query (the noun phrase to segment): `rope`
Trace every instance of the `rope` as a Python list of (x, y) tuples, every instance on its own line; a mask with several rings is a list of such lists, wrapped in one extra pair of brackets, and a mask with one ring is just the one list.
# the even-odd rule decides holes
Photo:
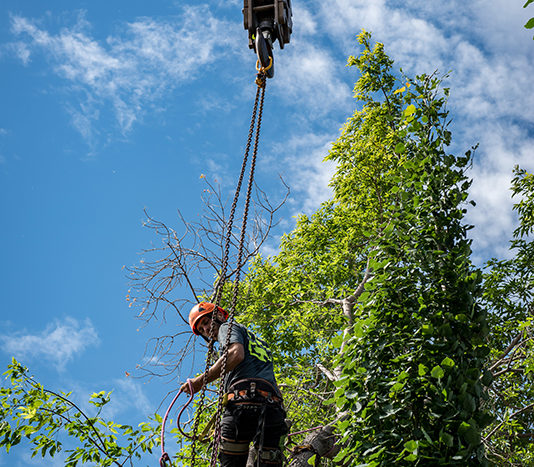
[[(176, 401), (183, 391), (180, 389), (172, 401), (167, 410), (164, 416), (162, 421), (161, 434), (161, 448), (162, 454), (159, 461), (161, 467), (166, 467), (166, 462), (171, 462), (170, 458), (168, 454), (165, 450), (165, 426), (170, 412)], [(190, 393), (190, 397), (187, 403), (183, 407), (179, 413), (177, 421), (178, 428), (182, 434), (184, 436), (191, 439), (191, 437), (183, 432), (181, 428), (179, 423), (181, 415), (188, 405), (192, 402), (194, 395), (192, 389), (192, 384), (190, 379), (188, 379), (187, 382), (189, 386)]]
[(304, 430), (291, 433), (290, 432), (287, 436), (289, 439), (291, 436), (295, 436), (301, 434), (324, 428), (322, 425), (320, 426), (319, 426)]

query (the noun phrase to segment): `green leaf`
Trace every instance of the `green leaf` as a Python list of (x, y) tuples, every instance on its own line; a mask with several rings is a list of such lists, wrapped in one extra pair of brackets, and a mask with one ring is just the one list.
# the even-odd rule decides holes
[(530, 19), (529, 19), (525, 25), (524, 27), (528, 29), (530, 29), (534, 28), (534, 17)]
[(453, 436), (448, 433), (444, 432), (441, 432), (440, 434), (440, 438), (439, 438), (442, 443), (449, 447), (452, 447), (454, 443), (454, 439)]
[(441, 365), (448, 369), (449, 369), (455, 366), (455, 362), (451, 359), (448, 357), (447, 357), (442, 360)]
[(309, 458), (307, 462), (308, 464), (313, 466), (315, 465), (316, 455), (315, 453), (314, 455), (313, 455)]
[(419, 376), (424, 376), (428, 371), (428, 367), (422, 364), (419, 364), (418, 367), (418, 372)]
[(438, 365), (434, 367), (431, 372), (431, 376), (435, 378), (440, 379), (445, 375), (444, 371), (441, 367), (441, 366)]
[(405, 116), (409, 116), (413, 115), (416, 111), (416, 109), (415, 105), (411, 104), (404, 110), (404, 114)]
[(493, 374), (493, 372), (489, 370), (485, 370), (481, 379), (482, 384), (486, 386), (490, 386), (492, 383), (494, 379)]
[(417, 450), (418, 446), (418, 442), (414, 440), (411, 440), (404, 443), (404, 448), (408, 451), (412, 452)]
[(466, 433), (470, 428), (471, 430), (471, 425), (468, 423), (464, 421), (463, 421), (459, 427), (458, 431), (460, 435), (462, 435)]
[(335, 335), (332, 339), (332, 345), (337, 348), (338, 347), (340, 347), (343, 341), (343, 336), (339, 334), (337, 335)]
[(459, 429), (459, 434), (463, 437), (465, 441), (472, 445), (478, 445), (481, 440), (480, 432), (474, 424), (471, 424), (463, 421)]
[(359, 338), (363, 337), (365, 333), (364, 332), (364, 328), (361, 322), (362, 321), (356, 321), (353, 327), (353, 335)]
[(395, 149), (395, 153), (399, 154), (403, 154), (406, 150), (406, 149), (405, 145), (401, 142), (400, 142), (396, 144)]
[(534, 2), (534, 0), (527, 0), (527, 1), (523, 6), (523, 8), (525, 8), (529, 5)]
[(434, 326), (431, 324), (423, 324), (422, 329), (423, 336), (424, 335), (432, 335), (434, 332)]

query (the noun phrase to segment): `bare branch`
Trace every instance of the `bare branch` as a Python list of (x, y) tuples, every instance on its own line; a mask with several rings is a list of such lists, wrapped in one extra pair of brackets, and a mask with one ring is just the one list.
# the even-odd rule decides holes
[[(165, 223), (155, 219), (146, 212), (147, 220), (144, 225), (156, 233), (161, 242), (143, 251), (139, 264), (127, 269), (132, 283), (127, 299), (131, 306), (142, 308), (136, 315), (144, 322), (144, 326), (157, 321), (165, 323), (170, 319), (178, 321), (177, 333), (151, 338), (147, 343), (142, 364), (137, 367), (147, 376), (170, 376), (179, 370), (186, 357), (195, 351), (195, 340), (189, 340), (187, 344), (180, 348), (176, 337), (189, 332), (188, 313), (191, 306), (201, 300), (209, 300), (217, 289), (219, 282), (234, 280), (237, 272), (255, 257), (275, 226), (275, 215), (284, 204), (289, 193), (287, 185), (282, 181), (287, 190), (280, 203), (274, 204), (269, 201), (265, 193), (256, 184), (251, 217), (252, 229), (247, 233), (241, 264), (236, 264), (240, 235), (239, 227), (234, 227), (230, 233), (230, 246), (229, 267), (224, 278), (220, 277), (223, 255), (223, 243), (227, 233), (228, 201), (224, 198), (220, 188), (208, 182), (201, 199), (205, 207), (196, 222), (188, 222), (178, 210), (178, 228), (174, 229)], [(238, 218), (234, 225), (239, 226)]]
[(501, 361), (510, 353), (521, 339), (523, 333), (521, 332), (514, 338), (510, 344), (498, 358), (496, 362), (489, 367), (489, 370), (492, 371), (497, 367), (499, 366)]

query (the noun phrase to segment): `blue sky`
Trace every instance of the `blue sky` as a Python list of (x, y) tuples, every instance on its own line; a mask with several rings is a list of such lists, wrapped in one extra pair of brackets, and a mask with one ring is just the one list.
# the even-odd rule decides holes
[[(140, 2), (60, 1), (49, 2), (4, 0), (0, 7), (0, 160), (1, 268), (0, 362), (4, 368), (14, 354), (48, 387), (73, 391), (81, 401), (92, 391), (115, 389), (115, 399), (111, 414), (120, 421), (136, 424), (155, 411), (161, 400), (178, 382), (125, 378), (125, 371), (135, 374), (135, 365), (142, 362), (145, 341), (153, 336), (168, 333), (172, 322), (142, 328), (125, 298), (129, 287), (124, 267), (138, 263), (140, 251), (158, 240), (143, 225), (145, 207), (152, 216), (178, 226), (177, 209), (189, 220), (197, 219), (206, 178), (218, 181), (226, 192), (233, 186), (244, 147), (254, 90), (254, 58), (242, 28), (241, 1)], [(295, 0), (293, 41), (282, 51), (276, 49), (276, 77), (268, 83), (258, 174), (259, 183), (275, 201), (283, 194), (279, 173), (291, 187), (291, 197), (280, 215), (280, 227), (265, 251), (275, 251), (277, 236), (292, 227), (294, 214), (313, 211), (329, 194), (327, 183), (333, 168), (321, 161), (354, 106), (350, 93), (357, 74), (345, 66), (347, 54), (357, 54), (355, 37), (361, 28), (368, 29), (407, 74), (452, 70), (449, 81), (456, 152), (480, 142), (473, 170), (472, 197), (478, 202), (467, 219), (477, 226), (473, 233), (476, 260), (507, 253), (507, 242), (514, 225), (508, 188), (515, 163), (534, 171), (534, 94), (531, 87), (534, 70), (534, 40), (523, 26), (532, 12), (506, 0), (449, 1)], [(16, 452), (0, 455), (0, 465), (45, 465)]]

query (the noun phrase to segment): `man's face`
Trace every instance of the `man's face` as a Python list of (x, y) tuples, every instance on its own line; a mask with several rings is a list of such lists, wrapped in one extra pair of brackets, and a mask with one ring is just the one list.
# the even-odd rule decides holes
[[(197, 324), (197, 330), (204, 336), (208, 338), (209, 338), (210, 329), (212, 320), (212, 315), (210, 314), (211, 315), (206, 315), (201, 318), (200, 319)], [(217, 322), (215, 322), (214, 324), (213, 322), (214, 328), (214, 337), (216, 341), (218, 339), (217, 338), (219, 326)]]

